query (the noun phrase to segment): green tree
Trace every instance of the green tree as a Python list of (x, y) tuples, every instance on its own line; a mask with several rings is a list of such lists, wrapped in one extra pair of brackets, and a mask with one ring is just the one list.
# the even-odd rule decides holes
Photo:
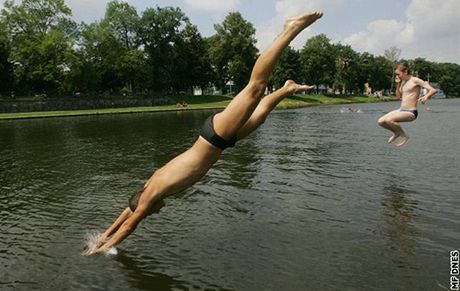
[[(383, 56), (395, 66), (399, 58), (402, 50), (395, 46), (392, 46), (384, 51), (384, 55)], [(395, 72), (393, 69), (392, 74), (392, 78), (390, 91), (393, 92), (394, 85), (395, 81)]]
[(104, 20), (103, 21), (107, 23), (112, 30), (117, 40), (122, 43), (127, 50), (138, 47), (137, 31), (139, 25), (140, 19), (135, 8), (124, 2), (112, 1), (107, 4), (107, 7)]
[(78, 86), (74, 86), (74, 91), (81, 91), (101, 94), (102, 93), (112, 95), (121, 93), (130, 95), (135, 92), (141, 92), (144, 86), (146, 71), (146, 61), (144, 53), (140, 48), (137, 33), (140, 20), (135, 9), (124, 2), (112, 1), (107, 6), (105, 16), (101, 21), (92, 23), (88, 25), (83, 24), (81, 36), (80, 45), (76, 52), (76, 56), (73, 60), (72, 73), (72, 78)]
[(384, 57), (388, 60), (393, 63), (395, 63), (397, 62), (399, 58), (401, 53), (401, 49), (397, 48), (396, 46), (392, 46), (384, 51)]
[(194, 87), (199, 87), (203, 89), (211, 82), (213, 77), (209, 54), (209, 47), (207, 42), (201, 36), (196, 26), (189, 23), (187, 23), (181, 34), (181, 41), (179, 46), (178, 55), (179, 62), (175, 80), (177, 81), (175, 87), (182, 90), (188, 90)]
[(279, 88), (284, 85), (285, 81), (291, 79), (300, 82), (303, 78), (303, 67), (300, 58), (300, 53), (296, 50), (291, 47), (287, 47), (283, 52), (276, 66), (272, 75), (271, 82), (275, 87), (275, 88)]
[(370, 83), (374, 90), (378, 90), (377, 91), (390, 89), (394, 79), (393, 76), (394, 68), (393, 63), (386, 58), (382, 56), (374, 57), (374, 61), (371, 70)]
[(368, 79), (368, 60), (369, 56), (362, 57), (349, 46), (350, 45), (334, 44), (335, 65), (336, 63), (335, 72), (335, 77), (334, 88), (344, 93), (350, 93), (354, 91), (361, 91), (363, 85)]
[(139, 31), (138, 31), (141, 43), (144, 48), (147, 57), (148, 67), (148, 76), (147, 83), (150, 89), (156, 91), (173, 91), (176, 84), (175, 78), (181, 67), (181, 60), (179, 52), (183, 42), (181, 34), (182, 30), (189, 24), (189, 20), (179, 8), (168, 7), (150, 8), (144, 11), (140, 22)]
[(449, 96), (453, 96), (460, 97), (460, 65), (452, 63), (437, 63), (429, 61), (423, 58), (417, 58), (408, 62), (413, 74), (427, 81), (434, 83), (438, 83), (441, 89)]
[(135, 86), (134, 90), (139, 90), (145, 80), (146, 66), (144, 54), (140, 49), (137, 33), (139, 29), (140, 19), (135, 8), (124, 2), (112, 1), (107, 6), (105, 17), (102, 22), (106, 25), (112, 35), (112, 40), (118, 43), (114, 46), (118, 50), (111, 52), (115, 55), (115, 74), (121, 83), (124, 84), (124, 90), (131, 94)]
[(301, 56), (301, 60), (304, 66), (305, 73), (303, 82), (315, 83), (317, 86), (321, 84), (331, 87), (335, 81), (336, 65), (336, 51), (328, 38), (324, 34), (320, 34), (309, 39), (300, 52)]
[(450, 97), (460, 97), (460, 65), (453, 63), (439, 63), (434, 65), (434, 71), (438, 73), (434, 76), (432, 80), (439, 83), (441, 89)]
[(239, 12), (231, 12), (226, 17), (222, 23), (214, 26), (216, 33), (209, 41), (210, 45), (210, 55), (212, 63), (216, 73), (217, 84), (225, 93), (225, 86), (228, 81), (233, 81), (237, 91), (241, 90), (246, 84), (250, 76), (254, 64), (256, 60), (258, 51), (256, 47), (255, 30), (254, 26), (249, 22), (245, 20)]
[(416, 59), (409, 61), (409, 66), (412, 72), (415, 76), (417, 76), (422, 79), (427, 80), (430, 78), (430, 73), (432, 77), (432, 75), (434, 70), (433, 63), (428, 61), (423, 58), (416, 58)]
[(0, 95), (8, 95), (13, 88), (14, 84), (13, 71), (13, 64), (9, 61), (10, 49), (9, 44), (6, 33), (6, 26), (4, 21), (0, 17)]
[(356, 92), (363, 93), (364, 85), (366, 83), (370, 84), (372, 88), (373, 87), (374, 80), (373, 80), (375, 76), (373, 75), (375, 67), (375, 56), (369, 53), (365, 52), (358, 55), (357, 66), (357, 76), (355, 82), (353, 86), (353, 91)]
[(74, 74), (73, 78), (79, 86), (74, 89), (79, 91), (102, 94), (100, 93), (116, 94), (123, 86), (123, 82), (118, 77), (116, 73), (117, 71), (116, 67), (119, 60), (120, 53), (124, 48), (123, 44), (117, 40), (108, 24), (103, 21), (82, 25), (82, 37), (80, 49), (77, 52), (77, 57), (74, 61), (72, 68)]
[(74, 43), (75, 24), (70, 18), (71, 10), (64, 4), (64, 0), (25, 0), (16, 6), (14, 1), (5, 1), (1, 16), (6, 20), (8, 36), (11, 43), (11, 51), (10, 58), (15, 64), (15, 74), (21, 88), (25, 91), (29, 91), (52, 94), (60, 93), (64, 76), (69, 69), (66, 58), (71, 51)]

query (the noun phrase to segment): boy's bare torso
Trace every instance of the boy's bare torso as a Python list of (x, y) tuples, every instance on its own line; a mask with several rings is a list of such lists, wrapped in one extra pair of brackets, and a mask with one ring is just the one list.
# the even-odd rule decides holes
[(402, 99), (401, 108), (404, 109), (416, 109), (417, 107), (417, 103), (420, 96), (420, 86), (416, 82), (421, 79), (419, 79), (415, 77), (411, 77), (408, 81), (403, 81), (400, 88), (402, 95)]

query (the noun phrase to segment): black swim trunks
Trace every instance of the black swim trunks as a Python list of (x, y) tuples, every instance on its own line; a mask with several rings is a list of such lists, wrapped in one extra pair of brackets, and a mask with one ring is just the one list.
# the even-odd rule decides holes
[(415, 109), (404, 109), (400, 108), (399, 111), (402, 112), (407, 112), (411, 113), (415, 116), (414, 120), (417, 119), (418, 113), (419, 112)]
[(214, 128), (213, 121), (215, 114), (214, 114), (209, 117), (205, 121), (201, 130), (200, 136), (202, 137), (210, 143), (218, 148), (222, 150), (226, 149), (228, 147), (234, 147), (237, 140), (237, 136), (233, 136), (229, 141), (227, 141), (221, 137), (215, 132)]

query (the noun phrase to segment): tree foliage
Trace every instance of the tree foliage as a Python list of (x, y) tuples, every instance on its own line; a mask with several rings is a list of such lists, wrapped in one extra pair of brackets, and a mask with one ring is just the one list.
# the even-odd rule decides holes
[(306, 82), (318, 85), (323, 84), (332, 87), (334, 81), (334, 77), (336, 73), (336, 57), (334, 47), (324, 33), (308, 39), (301, 51), (301, 61), (304, 67), (304, 71), (305, 73), (303, 82)]
[[(104, 18), (94, 22), (77, 24), (71, 19), (71, 11), (62, 0), (26, 0), (20, 1), (6, 0), (0, 15), (0, 96), (9, 96), (13, 90), (17, 95), (44, 94), (48, 96), (67, 96), (80, 92), (84, 95), (107, 96), (121, 95), (128, 96), (151, 95), (157, 92), (188, 92), (197, 87), (205, 88), (214, 85), (225, 93), (228, 83), (233, 82), (235, 91), (241, 90), (247, 83), (258, 54), (254, 26), (238, 12), (230, 12), (223, 21), (215, 25), (215, 34), (204, 39), (181, 9), (173, 7), (162, 7), (148, 8), (139, 15), (135, 8), (122, 1), (109, 1)], [(287, 79), (324, 86), (343, 93), (361, 93), (366, 82), (375, 90), (391, 90), (394, 78), (394, 66), (402, 51), (396, 47), (386, 49), (383, 56), (355, 52), (350, 46), (331, 42), (324, 33), (309, 39), (300, 50), (289, 47), (284, 51), (270, 80), (270, 85), (281, 87)], [(460, 96), (460, 65), (451, 63), (437, 63), (421, 58), (408, 60), (413, 73), (423, 79), (438, 83), (447, 95)]]
[(392, 46), (384, 51), (384, 55), (383, 56), (388, 60), (393, 63), (397, 62), (398, 61), (401, 54), (401, 49), (397, 48), (399, 47)]
[(290, 79), (298, 82), (302, 82), (304, 74), (303, 69), (304, 69), (301, 62), (300, 52), (296, 50), (291, 47), (287, 47), (283, 52), (274, 71), (271, 79), (271, 83), (276, 87), (274, 88), (279, 88), (284, 85), (285, 81)]
[(338, 45), (333, 45), (333, 55), (335, 55), (335, 78), (334, 87), (340, 91), (349, 93), (355, 91), (359, 91), (361, 86), (368, 81), (369, 71), (369, 61), (370, 55), (365, 55), (361, 56), (348, 45), (336, 44)]
[(6, 23), (8, 36), (11, 49), (9, 59), (15, 64), (14, 71), (17, 82), (22, 91), (45, 92), (56, 94), (60, 92), (61, 86), (68, 68), (67, 59), (72, 50), (75, 24), (70, 18), (71, 10), (64, 4), (64, 0), (25, 0), (16, 6), (13, 1), (5, 1), (2, 16)]
[(4, 21), (0, 17), (0, 95), (8, 95), (10, 91), (14, 88), (13, 64), (9, 61), (10, 49), (8, 38), (6, 34), (6, 25)]
[(179, 8), (165, 7), (166, 8), (156, 7), (147, 9), (142, 15), (139, 28), (139, 36), (147, 57), (148, 67), (148, 74), (147, 83), (150, 88), (155, 91), (168, 91), (173, 89), (178, 83), (176, 77), (181, 68), (181, 58), (180, 54), (183, 43), (181, 37), (183, 28), (189, 24), (189, 20)]
[(182, 41), (178, 54), (180, 57), (180, 66), (177, 71), (176, 81), (177, 79), (176, 87), (186, 90), (195, 87), (204, 88), (213, 80), (213, 76), (210, 57), (209, 54), (209, 46), (205, 39), (200, 34), (196, 26), (189, 23), (187, 23), (181, 34)]
[(225, 84), (229, 81), (233, 81), (236, 89), (240, 90), (246, 85), (257, 57), (258, 49), (256, 48), (255, 29), (251, 23), (245, 20), (239, 12), (230, 12), (221, 24), (215, 24), (216, 34), (210, 40), (210, 55), (212, 63), (216, 72), (216, 77), (218, 86), (225, 91)]

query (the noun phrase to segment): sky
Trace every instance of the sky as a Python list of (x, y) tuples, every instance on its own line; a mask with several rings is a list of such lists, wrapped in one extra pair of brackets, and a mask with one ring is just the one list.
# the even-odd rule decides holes
[[(285, 18), (307, 11), (319, 10), (324, 12), (323, 18), (302, 33), (291, 45), (297, 49), (301, 48), (309, 37), (322, 33), (326, 34), (333, 42), (351, 45), (358, 52), (369, 52), (375, 55), (382, 55), (386, 49), (395, 46), (401, 49), (401, 58), (411, 59), (421, 57), (431, 61), (460, 63), (460, 0), (155, 0), (127, 0), (129, 4), (137, 9), (140, 15), (147, 7), (166, 6), (180, 7), (205, 37), (215, 34), (214, 24), (221, 23), (229, 12), (239, 11), (245, 19), (252, 23), (256, 29), (257, 46), (262, 51), (281, 30)], [(92, 22), (103, 18), (108, 0), (65, 0), (66, 4), (72, 9), (73, 17), (77, 22)]]

